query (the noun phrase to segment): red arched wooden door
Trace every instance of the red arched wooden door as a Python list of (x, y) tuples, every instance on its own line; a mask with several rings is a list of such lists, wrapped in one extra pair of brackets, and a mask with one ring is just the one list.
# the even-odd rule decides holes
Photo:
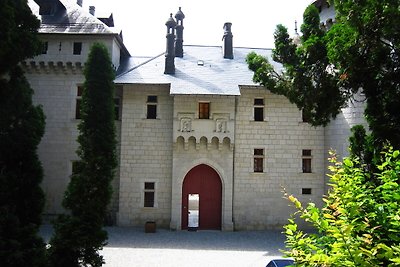
[(221, 229), (222, 205), (222, 187), (221, 180), (217, 172), (207, 165), (201, 164), (190, 170), (185, 177), (182, 190), (182, 229), (188, 229), (188, 198), (189, 194), (199, 194), (199, 224), (198, 229), (210, 229), (219, 230)]

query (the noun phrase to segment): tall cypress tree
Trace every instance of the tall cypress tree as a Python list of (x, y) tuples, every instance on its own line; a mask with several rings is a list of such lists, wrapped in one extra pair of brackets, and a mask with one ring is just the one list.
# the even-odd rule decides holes
[(114, 119), (114, 89), (113, 80), (115, 76), (108, 51), (104, 45), (96, 43), (92, 46), (84, 72), (85, 78), (81, 109), (82, 113), (82, 120), (78, 127), (80, 132), (78, 137), (79, 147), (77, 153), (80, 158), (65, 194), (63, 206), (70, 211), (70, 215), (63, 215), (59, 217), (55, 225), (55, 233), (51, 241), (50, 256), (51, 266), (65, 267), (84, 266), (101, 266), (104, 262), (102, 257), (98, 252), (104, 246), (107, 239), (107, 233), (103, 228), (108, 206), (110, 202), (112, 193), (111, 184), (114, 174), (114, 170), (117, 165), (116, 152), (116, 145)]
[(43, 171), (37, 153), (37, 147), (44, 133), (45, 117), (40, 106), (34, 106), (32, 102), (33, 91), (17, 64), (22, 60), (36, 55), (40, 44), (37, 34), (37, 30), (40, 24), (36, 17), (32, 14), (25, 0), (1, 0), (0, 11), (0, 262), (2, 266), (45, 266), (45, 244), (38, 234), (44, 202), (44, 195), (40, 187), (43, 176)]

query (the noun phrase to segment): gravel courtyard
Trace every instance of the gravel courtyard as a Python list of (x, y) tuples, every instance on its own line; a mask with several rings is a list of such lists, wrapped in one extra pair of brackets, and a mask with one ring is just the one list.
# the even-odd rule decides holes
[[(108, 245), (104, 249), (102, 253), (106, 262), (105, 267), (120, 267), (141, 266), (145, 267), (170, 266), (178, 267), (183, 266), (205, 266), (209, 267), (218, 266), (247, 266), (252, 267), (265, 266), (270, 259), (283, 256), (279, 250), (284, 248), (284, 243), (285, 237), (279, 230), (273, 231), (241, 231), (237, 232), (203, 231), (192, 232), (184, 231), (171, 231), (158, 228), (156, 233), (144, 233), (144, 228), (120, 227), (107, 227), (109, 235)], [(44, 226), (41, 233), (47, 241), (51, 233), (51, 226)]]

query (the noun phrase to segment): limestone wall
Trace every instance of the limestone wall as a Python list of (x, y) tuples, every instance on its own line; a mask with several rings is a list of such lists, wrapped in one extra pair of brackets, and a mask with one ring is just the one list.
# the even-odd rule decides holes
[[(156, 221), (157, 225), (163, 227), (168, 227), (170, 222), (171, 196), (172, 154), (172, 122), (173, 100), (169, 93), (169, 85), (125, 85), (123, 89), (123, 107), (121, 131), (121, 141), (120, 184), (119, 206), (118, 225), (143, 225), (147, 221)], [(150, 182), (155, 183), (155, 198), (154, 207), (144, 207), (144, 182)], [(157, 119), (146, 119), (147, 104), (147, 95), (157, 96)]]
[[(181, 217), (182, 187), (185, 176), (194, 167), (201, 164), (205, 164), (211, 167), (219, 174), (222, 184), (222, 230), (233, 230), (232, 215), (233, 179), (233, 158), (234, 136), (235, 96), (200, 96), (190, 95), (188, 96), (174, 96), (174, 129), (173, 127), (174, 138), (172, 186), (172, 196), (171, 229), (181, 229)], [(198, 102), (210, 102), (210, 119), (198, 119)], [(190, 129), (182, 129), (182, 121), (190, 117)], [(224, 123), (220, 128), (218, 124)]]
[[(234, 161), (233, 206), (233, 213), (235, 229), (261, 229), (279, 227), (286, 223), (293, 209), (288, 206), (289, 202), (283, 198), (283, 187), (290, 194), (294, 195), (304, 202), (309, 200), (321, 205), (321, 198), (324, 191), (324, 128), (315, 128), (306, 123), (302, 123), (301, 111), (284, 97), (272, 94), (266, 89), (254, 87), (241, 88), (241, 95), (238, 99), (236, 120)], [(253, 149), (264, 149), (264, 170), (261, 174), (253, 171)], [(264, 121), (253, 121), (254, 98), (263, 98), (265, 103), (264, 112)], [(302, 173), (302, 152), (303, 148), (311, 150), (312, 156), (312, 173)], [(302, 194), (303, 189), (311, 188), (311, 194)]]

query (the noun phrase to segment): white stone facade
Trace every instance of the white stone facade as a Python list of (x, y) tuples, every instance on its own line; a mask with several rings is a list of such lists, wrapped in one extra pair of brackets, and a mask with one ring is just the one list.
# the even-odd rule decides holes
[[(315, 128), (302, 121), (301, 113), (297, 107), (289, 102), (285, 97), (273, 94), (261, 87), (241, 88), (241, 95), (238, 100), (236, 120), (234, 170), (234, 213), (236, 229), (260, 229), (277, 227), (286, 223), (289, 215), (293, 210), (288, 207), (289, 202), (282, 199), (283, 195), (283, 190), (298, 197), (302, 200), (310, 200), (320, 205), (324, 187), (324, 133), (322, 127)], [(259, 174), (253, 171), (253, 149), (264, 149), (264, 162), (265, 170)], [(264, 114), (264, 121), (254, 121), (253, 112), (253, 103), (255, 98), (263, 98), (265, 103)], [(311, 150), (312, 173), (302, 173), (302, 149)], [(302, 188), (311, 188), (311, 195), (302, 195)]]
[[(154, 72), (157, 60), (147, 62), (150, 71), (139, 70), (137, 76), (146, 76), (147, 82), (122, 82), (117, 84), (116, 97), (119, 101), (119, 118), (116, 122), (118, 141), (119, 164), (113, 184), (114, 192), (110, 212), (112, 218), (120, 226), (142, 226), (149, 221), (155, 221), (159, 227), (179, 230), (183, 228), (183, 185), (187, 176), (196, 166), (205, 165), (217, 173), (221, 184), (221, 230), (242, 230), (276, 228), (284, 225), (294, 210), (284, 198), (284, 192), (295, 195), (303, 202), (311, 201), (320, 206), (326, 189), (327, 152), (331, 148), (336, 149), (340, 156), (347, 155), (348, 138), (352, 125), (365, 124), (362, 102), (354, 102), (326, 127), (312, 127), (302, 119), (301, 111), (284, 97), (273, 94), (266, 88), (254, 85), (245, 86), (240, 84), (251, 84), (251, 74), (246, 66), (237, 76), (224, 72), (223, 66), (234, 72), (246, 62), (214, 59), (211, 53), (213, 48), (202, 47), (195, 50), (207, 49), (199, 58), (203, 65), (196, 62), (190, 66), (190, 60), (179, 59), (180, 64), (199, 76), (186, 74), (184, 68), (178, 69), (180, 75), (165, 77), (162, 71)], [(103, 42), (109, 50), (115, 70), (119, 67), (122, 52), (121, 44), (113, 34), (49, 34), (41, 34), (43, 41), (48, 43), (47, 52), (23, 63), (26, 75), (34, 91), (34, 103), (42, 105), (46, 116), (45, 134), (39, 146), (39, 156), (44, 168), (44, 180), (42, 185), (46, 195), (45, 215), (54, 215), (64, 212), (61, 202), (72, 171), (73, 161), (78, 160), (76, 153), (78, 135), (76, 113), (78, 87), (84, 83), (83, 67), (93, 42)], [(83, 43), (80, 55), (73, 55), (74, 42)], [(244, 56), (249, 51), (236, 49), (235, 57)], [(203, 103), (207, 111), (206, 118), (202, 118), (200, 107)], [(327, 16), (333, 12), (333, 6), (321, 15)]]

